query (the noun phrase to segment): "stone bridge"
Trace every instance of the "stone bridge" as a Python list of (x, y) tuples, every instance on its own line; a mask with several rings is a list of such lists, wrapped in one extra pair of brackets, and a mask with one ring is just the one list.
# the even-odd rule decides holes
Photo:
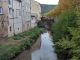
[(51, 28), (51, 26), (54, 21), (54, 19), (47, 18), (43, 17), (41, 17), (41, 21), (43, 21), (45, 25), (46, 28)]

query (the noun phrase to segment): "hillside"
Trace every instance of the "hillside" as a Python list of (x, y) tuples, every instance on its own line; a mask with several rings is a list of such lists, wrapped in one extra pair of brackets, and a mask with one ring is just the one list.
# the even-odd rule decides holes
[(48, 17), (53, 17), (58, 16), (66, 10), (70, 8), (75, 8), (80, 4), (80, 0), (75, 1), (77, 0), (59, 0), (59, 2), (57, 6), (49, 12), (44, 15)]
[(42, 14), (43, 14), (48, 12), (57, 6), (55, 5), (53, 5), (41, 4), (41, 8)]

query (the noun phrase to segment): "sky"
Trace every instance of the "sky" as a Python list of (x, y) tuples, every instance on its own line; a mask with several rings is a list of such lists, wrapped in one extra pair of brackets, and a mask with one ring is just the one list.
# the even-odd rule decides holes
[(59, 0), (34, 0), (37, 1), (42, 4), (48, 4), (53, 5), (57, 5)]

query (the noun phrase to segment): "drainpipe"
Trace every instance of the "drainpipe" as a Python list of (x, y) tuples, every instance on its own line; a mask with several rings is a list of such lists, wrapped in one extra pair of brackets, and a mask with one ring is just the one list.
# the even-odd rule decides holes
[(14, 13), (13, 4), (13, 0), (12, 1), (12, 11), (13, 23), (13, 34), (15, 34), (14, 22)]
[(22, 12), (22, 4), (23, 0), (21, 3), (21, 13), (22, 25), (22, 33), (23, 31), (23, 23)]
[(30, 1), (30, 30), (31, 28), (31, 0)]

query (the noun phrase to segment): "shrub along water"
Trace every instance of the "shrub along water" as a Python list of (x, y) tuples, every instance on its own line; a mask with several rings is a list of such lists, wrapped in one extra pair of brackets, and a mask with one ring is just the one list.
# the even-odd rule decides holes
[(44, 28), (45, 26), (43, 21), (39, 21), (37, 25), (38, 25), (39, 28)]
[(59, 20), (52, 25), (53, 36), (53, 40), (55, 49), (55, 52), (59, 55), (57, 56), (61, 59), (59, 60), (80, 60), (80, 39), (79, 41), (80, 37), (80, 10), (77, 15), (76, 12), (77, 12), (75, 9), (75, 11), (71, 9), (69, 9), (63, 13), (59, 18)]
[[(40, 33), (40, 29), (37, 27), (33, 27), (35, 28), (32, 28), (28, 31), (23, 32), (15, 35), (15, 36), (8, 38), (7, 40), (8, 42), (8, 39), (12, 38), (13, 39), (17, 41), (19, 41), (21, 41), (18, 43), (12, 44), (6, 44), (8, 45), (0, 43), (0, 60), (10, 60), (10, 58), (15, 56), (17, 53), (22, 52), (20, 51), (26, 48), (30, 48), (31, 43), (32, 41), (37, 39), (38, 38)], [(22, 41), (19, 40), (22, 38), (26, 37), (26, 36), (30, 37), (24, 40), (20, 40)]]

